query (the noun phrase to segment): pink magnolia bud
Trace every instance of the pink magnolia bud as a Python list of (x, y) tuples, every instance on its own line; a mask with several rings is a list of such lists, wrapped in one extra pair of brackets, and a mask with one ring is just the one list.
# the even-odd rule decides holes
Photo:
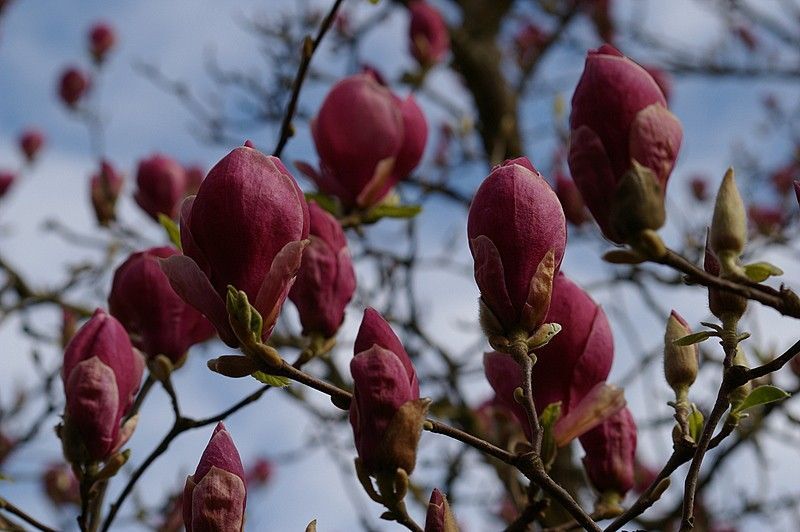
[(423, 114), (412, 96), (402, 100), (368, 74), (358, 74), (344, 79), (335, 85), (327, 95), (316, 118), (312, 121), (311, 128), (316, 148), (320, 158), (320, 173), (304, 163), (298, 163), (298, 168), (314, 180), (322, 192), (336, 196), (348, 210), (354, 207), (369, 208), (384, 198), (396, 183), (408, 175), (421, 159), (427, 138), (427, 125)]
[(634, 485), (634, 474), (637, 433), (636, 425), (628, 408), (624, 408), (600, 425), (580, 437), (580, 441), (586, 453), (583, 461), (585, 469), (592, 484), (600, 493), (613, 492), (623, 497)]
[(656, 480), (658, 477), (659, 471), (650, 467), (637, 459), (634, 464), (634, 484), (633, 488), (636, 493), (641, 494), (645, 492)]
[(19, 146), (26, 159), (29, 163), (34, 161), (38, 153), (44, 145), (45, 140), (44, 135), (40, 130), (31, 128), (24, 131), (19, 138)]
[(303, 327), (303, 334), (319, 333), (326, 338), (333, 337), (343, 322), (346, 307), (352, 297), (356, 287), (355, 273), (344, 233), (340, 224), (335, 218), (312, 201), (309, 205), (310, 223), (310, 243), (304, 251), (297, 279), (288, 295), (298, 309)]
[(527, 21), (522, 25), (514, 36), (513, 40), (515, 56), (517, 63), (521, 68), (525, 68), (530, 65), (538, 56), (542, 47), (546, 44), (549, 38), (549, 34), (539, 26), (531, 21)]
[(107, 161), (103, 159), (99, 171), (90, 178), (90, 195), (92, 204), (98, 224), (102, 226), (106, 226), (112, 221), (116, 220), (116, 204), (124, 183), (123, 176)]
[(268, 458), (261, 457), (248, 469), (245, 476), (247, 485), (254, 486), (252, 485), (261, 486), (267, 484), (273, 475), (274, 465)]
[(6, 171), (0, 170), (0, 198), (4, 197), (14, 183), (16, 179), (16, 175), (10, 171)]
[(449, 50), (450, 42), (448, 29), (439, 11), (424, 0), (413, 0), (407, 4), (410, 14), (410, 24), (409, 29), (410, 51), (412, 55), (422, 67), (428, 67), (440, 61)]
[(354, 345), (356, 354), (349, 365), (354, 382), (353, 398), (350, 408), (350, 422), (353, 429), (356, 447), (363, 466), (368, 473), (373, 474), (382, 471), (393, 473), (398, 467), (410, 474), (414, 467), (416, 458), (416, 449), (427, 404), (419, 399), (419, 385), (414, 367), (399, 340), (381, 315), (373, 309), (367, 309)]
[(56, 506), (73, 505), (77, 506), (80, 505), (80, 484), (69, 465), (60, 463), (56, 463), (50, 465), (44, 472), (42, 478), (42, 486), (49, 500)]
[[(558, 272), (566, 244), (566, 224), (564, 214), (556, 194), (526, 158), (517, 158), (495, 167), (476, 192), (468, 216), (468, 235), (470, 249), (474, 259), (475, 280), (480, 290), (484, 313), (483, 326), (488, 331), (497, 328), (507, 335), (521, 330), (531, 335), (543, 322), (549, 306), (552, 277)], [(546, 289), (538, 290), (543, 284)]]
[(183, 516), (186, 532), (229, 531), (243, 531), (247, 492), (243, 467), (238, 452), (230, 435), (221, 421), (216, 427), (194, 473), (187, 478), (182, 498)]
[[(625, 210), (629, 203), (638, 199), (619, 197), (618, 186), (634, 167), (633, 160), (654, 173), (656, 196), (651, 201), (660, 202), (662, 210), (667, 181), (674, 164), (682, 139), (682, 128), (677, 118), (668, 111), (665, 97), (660, 87), (646, 70), (608, 44), (596, 50), (589, 51), (584, 71), (573, 96), (570, 123), (571, 132), (569, 154), (569, 166), (573, 177), (586, 203), (606, 237), (615, 242), (623, 241), (625, 235), (620, 235), (621, 226), (634, 224), (624, 218), (627, 213), (614, 211)], [(635, 221), (645, 229), (658, 229), (663, 222), (663, 216), (647, 213), (652, 217)], [(614, 222), (614, 214), (624, 219)], [(654, 193), (647, 190), (648, 197)], [(631, 232), (639, 228), (630, 227)]]
[(751, 205), (748, 209), (747, 214), (752, 227), (760, 234), (766, 236), (773, 236), (781, 231), (786, 221), (783, 211), (778, 207)]
[(90, 320), (77, 332), (65, 350), (62, 371), (66, 400), (62, 438), (66, 454), (71, 461), (104, 460), (123, 445), (131, 435), (134, 426), (129, 423), (121, 427), (121, 421), (133, 402), (141, 381), (144, 365), (142, 357), (133, 349), (127, 333), (120, 323), (101, 309), (97, 309)]
[(103, 22), (98, 22), (91, 27), (88, 34), (89, 46), (89, 51), (96, 64), (101, 64), (104, 60), (109, 51), (113, 48), (116, 43), (116, 34), (112, 26)]
[(176, 365), (182, 361), (189, 347), (210, 338), (214, 333), (214, 328), (203, 315), (186, 303), (174, 292), (157, 259), (180, 254), (172, 247), (156, 247), (131, 255), (115, 272), (108, 300), (111, 314), (123, 324), (129, 333), (135, 346), (141, 350), (149, 357), (164, 355)]
[(181, 239), (184, 255), (162, 259), (162, 266), (174, 290), (188, 303), (205, 315), (215, 326), (222, 340), (230, 346), (239, 345), (230, 325), (225, 304), (228, 284), (245, 292), (250, 302), (263, 317), (262, 339), (268, 338), (300, 266), (302, 252), (309, 234), (309, 213), (303, 194), (294, 179), (278, 158), (267, 156), (252, 148), (241, 147), (232, 151), (212, 168), (196, 195), (185, 200), (180, 215)]
[(770, 179), (777, 192), (782, 195), (786, 195), (790, 193), (793, 187), (792, 185), (795, 178), (800, 177), (800, 163), (793, 162), (777, 169), (770, 177)]
[(86, 94), (90, 87), (90, 78), (82, 71), (71, 66), (62, 73), (59, 83), (59, 95), (61, 99), (68, 108), (75, 108), (80, 99)]
[(698, 174), (691, 177), (690, 182), (690, 187), (693, 197), (698, 201), (705, 202), (708, 198), (708, 178), (704, 175)]
[(583, 224), (589, 219), (587, 214), (586, 207), (580, 192), (572, 179), (560, 172), (556, 174), (556, 186), (555, 191), (561, 204), (566, 220), (577, 227)]
[(431, 495), (426, 516), (424, 532), (458, 532), (458, 527), (446, 498), (438, 489), (434, 489)]
[(643, 67), (651, 76), (661, 90), (668, 105), (669, 101), (670, 102), (672, 94), (672, 79), (668, 72), (660, 68), (653, 65), (642, 65)]
[(205, 169), (199, 165), (190, 165), (185, 167), (186, 181), (186, 189), (185, 194), (186, 196), (195, 195), (199, 189), (200, 186), (206, 175)]
[(156, 154), (139, 162), (136, 179), (138, 188), (134, 195), (137, 204), (152, 218), (158, 222), (158, 214), (164, 214), (173, 219), (177, 217), (181, 201), (187, 188), (187, 177), (184, 169), (179, 163), (168, 157), (160, 154)]

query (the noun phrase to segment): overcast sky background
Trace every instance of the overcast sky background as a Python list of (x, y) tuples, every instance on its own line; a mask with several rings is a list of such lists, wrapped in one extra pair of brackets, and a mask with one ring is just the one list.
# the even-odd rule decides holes
[[(170, 0), (50, 2), (19, 0), (0, 21), (0, 168), (18, 168), (17, 134), (29, 124), (44, 129), (48, 141), (40, 160), (0, 205), (0, 251), (40, 286), (56, 283), (64, 276), (64, 265), (93, 255), (41, 230), (42, 220), (55, 217), (77, 231), (93, 231), (94, 223), (88, 200), (87, 179), (95, 167), (84, 125), (70, 117), (55, 96), (56, 79), (65, 65), (89, 66), (84, 50), (86, 28), (99, 19), (115, 25), (120, 40), (96, 93), (106, 126), (107, 156), (130, 176), (138, 159), (158, 150), (186, 163), (197, 162), (208, 168), (232, 147), (202, 145), (190, 134), (191, 117), (173, 98), (136, 73), (131, 65), (142, 59), (204, 91), (210, 87), (203, 66), (203, 52), (213, 46), (222, 65), (234, 68), (261, 68), (256, 40), (236, 21), (255, 14), (273, 16), (293, 3), (273, 0), (222, 2), (211, 0)], [(797, 95), (789, 84), (690, 78), (676, 81), (671, 108), (684, 124), (684, 146), (670, 185), (670, 206), (685, 202), (687, 176), (706, 171), (717, 182), (732, 159), (734, 144), (742, 141), (774, 160), (784, 147), (749, 136), (760, 117), (761, 96), (768, 90), (782, 96)], [(301, 530), (315, 517), (322, 531), (351, 530), (357, 527), (335, 460), (327, 452), (311, 446), (308, 461), (280, 465), (269, 488), (249, 494), (247, 530), (281, 531)], [(246, 466), (259, 455), (277, 456), (303, 448), (310, 439), (323, 437), (338, 441), (341, 449), (332, 453), (347, 467), (344, 487), (353, 484), (350, 465), (354, 452), (349, 432), (330, 433), (313, 426), (295, 404), (270, 391), (267, 397), (227, 421)], [(469, 345), (478, 333), (464, 335), (462, 324), (475, 322), (477, 289), (470, 283), (433, 270), (419, 275), (429, 303), (428, 328), (457, 347)], [(188, 415), (204, 416), (218, 411), (255, 388), (255, 383), (222, 378), (205, 370), (205, 359), (225, 352), (218, 342), (199, 348), (175, 379)], [(25, 481), (37, 475), (42, 461), (58, 460), (60, 451), (56, 438), (46, 434), (10, 461), (6, 469), (17, 481), (0, 483), (0, 493), (54, 525), (64, 518), (38, 495), (38, 485)], [(636, 321), (646, 348), (657, 346), (663, 325), (642, 312), (633, 293), (592, 292), (605, 306), (614, 326), (618, 349), (611, 382), (632, 367), (638, 342), (619, 333), (625, 320)], [(178, 490), (194, 468), (213, 427), (183, 435), (140, 482), (142, 500), (153, 504), (166, 489)], [(678, 41), (702, 46), (719, 38), (720, 27), (692, 1), (676, 0), (669, 2), (650, 1), (646, 24)], [(413, 64), (406, 52), (407, 17), (399, 11), (377, 31), (367, 35), (362, 58), (386, 68), (391, 79)], [(30, 382), (29, 355), (32, 343), (17, 332), (19, 323), (11, 319), (0, 330), (0, 399), (6, 404), (20, 382)], [(146, 401), (141, 424), (131, 442), (133, 464), (138, 464), (170, 426), (172, 415), (163, 393), (157, 390)], [(423, 254), (436, 254), (442, 236), (464, 233), (464, 212), (438, 201), (421, 214), (426, 239)], [(562, 270), (585, 284), (603, 276), (598, 254), (607, 245), (591, 237), (571, 246)], [(627, 391), (636, 419), (653, 418), (670, 395), (658, 370)], [(708, 316), (702, 290), (677, 289), (661, 295), (664, 308), (677, 307), (693, 325)], [(569, 78), (567, 100), (583, 66), (582, 56), (573, 52), (558, 52), (546, 60), (544, 77)], [(795, 460), (768, 471), (768, 483), (752, 482), (749, 492), (781, 492), (794, 485), (799, 469)], [(788, 322), (767, 309), (757, 315), (769, 334), (769, 344), (779, 350), (795, 340)], [(157, 241), (163, 233), (129, 200), (133, 187), (129, 181), (121, 207), (122, 219)], [(468, 110), (469, 101), (451, 73), (435, 72), (429, 83)], [(283, 159), (316, 161), (307, 128), (300, 126)], [(549, 122), (552, 98), (540, 97), (525, 105), (525, 128)], [(665, 438), (642, 439), (643, 455), (653, 464), (663, 462), (669, 451)], [(550, 158), (553, 145), (532, 135), (527, 150), (533, 163)], [(497, 529), (497, 523), (476, 521), (466, 508), (461, 516), (469, 531)], [(341, 62), (323, 51), (313, 64), (334, 75)], [(443, 113), (423, 96), (419, 97), (434, 132)], [(252, 140), (267, 152), (275, 144), (275, 131), (263, 131)], [(303, 94), (302, 106), (312, 112), (324, 92), (316, 88)], [(787, 257), (775, 256), (791, 286), (798, 272)], [(360, 319), (361, 308), (350, 309), (344, 338), (350, 338)], [(486, 172), (480, 168), (463, 177), (465, 188), (474, 188)], [(378, 237), (390, 238), (398, 225), (388, 222), (371, 230)], [(357, 493), (378, 527), (381, 509)], [(766, 452), (795, 453), (783, 443), (767, 440)], [(473, 391), (476, 402), (488, 393), (488, 385), (476, 377)], [(362, 15), (372, 8), (365, 2), (347, 1)], [(467, 502), (486, 493), (475, 488), (462, 495)], [(628, 16), (631, 2), (618, 2), (619, 16)], [(715, 389), (697, 390), (698, 400), (709, 400)], [(435, 435), (423, 435), (423, 446), (430, 451)], [(722, 477), (741, 478), (742, 471), (725, 470)], [(688, 213), (688, 217), (710, 217), (710, 211)], [(60, 353), (44, 353), (53, 365)], [(119, 481), (109, 489), (113, 498), (121, 487)], [(45, 327), (55, 316), (41, 315)], [(730, 503), (717, 495), (713, 504)], [(667, 240), (677, 232), (667, 227)]]

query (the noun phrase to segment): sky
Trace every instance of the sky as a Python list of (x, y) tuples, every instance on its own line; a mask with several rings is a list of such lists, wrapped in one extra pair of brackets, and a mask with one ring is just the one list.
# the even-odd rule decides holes
[[(210, 166), (234, 146), (204, 145), (192, 135), (193, 118), (169, 95), (138, 73), (133, 65), (144, 62), (156, 65), (171, 78), (183, 80), (203, 95), (212, 89), (204, 69), (204, 54), (213, 49), (222, 65), (252, 71), (263, 68), (257, 39), (243, 30), (241, 21), (253, 15), (272, 17), (293, 7), (289, 0), (220, 2), (212, 0), (169, 0), (50, 2), (18, 0), (0, 22), (0, 168), (19, 168), (16, 135), (31, 124), (44, 129), (48, 142), (41, 158), (0, 206), (0, 251), (40, 286), (53, 285), (63, 278), (65, 266), (98, 256), (41, 229), (45, 220), (56, 218), (75, 231), (91, 233), (95, 227), (88, 201), (87, 179), (96, 165), (84, 125), (69, 114), (55, 97), (56, 78), (63, 67), (73, 64), (90, 67), (84, 49), (85, 29), (100, 19), (117, 27), (120, 42), (93, 93), (104, 124), (107, 155), (130, 176), (137, 160), (158, 150), (185, 162)], [(247, 529), (268, 531), (301, 530), (315, 517), (323, 530), (354, 530), (352, 502), (339, 486), (352, 484), (350, 465), (353, 453), (349, 432), (319, 428), (282, 394), (271, 392), (259, 402), (227, 421), (245, 463), (261, 455), (280, 457), (305, 449), (309, 459), (279, 465), (274, 481), (265, 489), (250, 494)], [(687, 206), (686, 182), (692, 173), (706, 172), (716, 184), (735, 156), (734, 147), (759, 121), (761, 97), (767, 90), (787, 97), (796, 86), (693, 77), (676, 80), (671, 108), (684, 125), (684, 145), (670, 185), (669, 202), (692, 219), (710, 218), (710, 212), (692, 211)], [(416, 281), (426, 288), (427, 327), (459, 348), (478, 339), (476, 328), (465, 334), (464, 323), (475, 323), (477, 289), (467, 280), (434, 269), (420, 274)], [(190, 416), (214, 413), (255, 388), (256, 383), (225, 379), (206, 371), (204, 360), (223, 353), (221, 343), (203, 345), (174, 379)], [(680, 0), (669, 2), (650, 1), (643, 23), (678, 41), (706, 47), (721, 38), (721, 27), (695, 2)], [(38, 486), (25, 480), (36, 474), (38, 464), (59, 458), (58, 442), (47, 434), (11, 461), (8, 472), (19, 481), (0, 482), (0, 492), (49, 523), (69, 522), (38, 495)], [(631, 338), (620, 333), (626, 320), (634, 319), (639, 330), (659, 331), (663, 324), (641, 312), (634, 293), (597, 290), (592, 295), (605, 306), (614, 327), (618, 349), (611, 381), (630, 370), (643, 346), (650, 349), (659, 343), (651, 337)], [(179, 490), (201, 454), (211, 432), (211, 426), (182, 436), (141, 481), (141, 499), (152, 504), (165, 489)], [(385, 67), (391, 79), (413, 64), (406, 51), (406, 15), (398, 12), (365, 39), (362, 60)], [(18, 333), (19, 322), (12, 320), (0, 326), (0, 401), (7, 402), (20, 382), (30, 382), (29, 353), (33, 343)], [(444, 237), (464, 234), (464, 211), (445, 202), (436, 202), (421, 215), (422, 255), (435, 256)], [(153, 447), (172, 421), (164, 394), (158, 390), (146, 401), (142, 423), (131, 441), (134, 465)], [(607, 272), (596, 257), (608, 245), (592, 234), (573, 239), (562, 269), (587, 285)], [(657, 370), (627, 392), (637, 419), (664, 412), (669, 393)], [(567, 51), (554, 54), (543, 65), (545, 79), (563, 79), (567, 98), (582, 69), (582, 53)], [(676, 307), (694, 324), (707, 316), (702, 290), (678, 289), (660, 295), (664, 308)], [(154, 241), (163, 239), (162, 231), (135, 207), (130, 182), (121, 205), (121, 218)], [(470, 101), (453, 73), (441, 70), (433, 72), (429, 84), (469, 113)], [(756, 313), (777, 349), (794, 341), (788, 321), (767, 310)], [(523, 106), (525, 122), (534, 125), (548, 121), (553, 94), (536, 94)], [(307, 127), (300, 126), (283, 159), (316, 161)], [(754, 491), (785, 488), (799, 471), (790, 467), (768, 471), (769, 484), (749, 487)], [(346, 67), (336, 54), (323, 49), (313, 64), (329, 75), (340, 76)], [(532, 136), (526, 151), (534, 162), (548, 160), (553, 146)], [(443, 119), (443, 112), (422, 93), (418, 97), (431, 125)], [(301, 107), (313, 112), (325, 89), (311, 86), (301, 99)], [(275, 130), (254, 130), (254, 143), (268, 151), (276, 139)], [(767, 158), (777, 158), (780, 146), (744, 137)], [(361, 309), (351, 308), (345, 327), (345, 346), (360, 319)], [(477, 167), (463, 178), (465, 189), (475, 188), (487, 170)], [(399, 227), (391, 221), (371, 230), (376, 238), (391, 238)], [(376, 520), (381, 510), (359, 493), (358, 504), (366, 505), (373, 524), (390, 529)], [(665, 458), (664, 438), (646, 448), (653, 462)], [(479, 375), (469, 389), (476, 402), (489, 391)], [(466, 508), (472, 530), (492, 530), (496, 523), (479, 520)], [(775, 259), (793, 280), (799, 273), (787, 262), (793, 257), (777, 255)], [(313, 443), (321, 438), (337, 442), (338, 449), (328, 452)], [(347, 5), (357, 4), (357, 16), (369, 16), (370, 4), (348, 0)], [(54, 322), (56, 316), (43, 312), (35, 316), (44, 327)], [(630, 1), (618, 3), (621, 18), (633, 13)], [(667, 226), (664, 238), (678, 238), (675, 226)], [(423, 437), (423, 456), (433, 448), (427, 435)], [(787, 452), (780, 442), (769, 442), (768, 449)], [(456, 253), (469, 266), (466, 245)], [(48, 351), (47, 361), (54, 364), (61, 354)], [(119, 521), (119, 530), (135, 530), (132, 525)], [(454, 15), (441, 3), (447, 16)]]

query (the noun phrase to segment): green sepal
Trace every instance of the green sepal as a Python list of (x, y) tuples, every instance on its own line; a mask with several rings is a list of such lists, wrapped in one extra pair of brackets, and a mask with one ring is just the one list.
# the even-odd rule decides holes
[(162, 213), (158, 213), (158, 221), (165, 230), (169, 240), (176, 248), (182, 251), (182, 247), (179, 226), (169, 217)]
[(783, 275), (784, 272), (779, 268), (771, 263), (762, 261), (743, 266), (744, 272), (748, 279), (754, 282), (762, 282), (773, 276), (778, 276)]

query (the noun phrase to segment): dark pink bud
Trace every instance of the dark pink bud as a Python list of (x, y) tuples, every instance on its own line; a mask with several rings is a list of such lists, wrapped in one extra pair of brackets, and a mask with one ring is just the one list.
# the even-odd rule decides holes
[(133, 348), (124, 328), (117, 320), (98, 308), (91, 319), (80, 328), (65, 350), (62, 371), (66, 400), (64, 419), (65, 431), (68, 439), (75, 437), (77, 441), (65, 441), (65, 447), (72, 459), (80, 457), (83, 451), (69, 452), (77, 444), (85, 449), (92, 460), (103, 460), (118, 449), (130, 436), (131, 426), (121, 427), (121, 420), (132, 404), (139, 387), (144, 367), (144, 360)]
[(637, 433), (636, 425), (628, 408), (624, 408), (579, 438), (586, 454), (583, 460), (585, 469), (592, 484), (600, 493), (611, 492), (623, 496), (634, 486), (634, 474)]
[(309, 204), (310, 224), (310, 243), (304, 251), (300, 268), (295, 282), (288, 296), (298, 309), (304, 335), (318, 333), (327, 338), (333, 337), (343, 322), (346, 308), (356, 288), (356, 278), (345, 235), (339, 222), (330, 214), (313, 202)]
[(697, 200), (702, 202), (708, 200), (708, 180), (705, 175), (697, 174), (690, 179), (690, 187), (693, 197)]
[(157, 259), (180, 254), (172, 247), (157, 247), (133, 254), (116, 270), (108, 300), (111, 314), (123, 324), (132, 338), (134, 345), (150, 357), (164, 355), (176, 364), (182, 361), (189, 347), (206, 340), (214, 334), (214, 328), (203, 315), (186, 303), (174, 292)]
[(73, 505), (80, 505), (80, 484), (73, 472), (72, 467), (66, 464), (56, 463), (49, 466), (44, 472), (42, 479), (42, 486), (49, 500), (56, 506)]
[(16, 175), (10, 171), (6, 171), (0, 170), (0, 198), (6, 195), (16, 179)]
[(577, 227), (583, 224), (589, 219), (587, 213), (586, 207), (580, 192), (572, 179), (560, 172), (556, 174), (556, 186), (555, 191), (561, 204), (566, 220)]
[(525, 68), (531, 64), (537, 57), (543, 45), (547, 43), (549, 36), (541, 27), (530, 21), (526, 21), (520, 28), (515, 35), (513, 41), (515, 54), (517, 63), (521, 68)]
[(753, 228), (762, 235), (767, 236), (772, 236), (780, 232), (785, 223), (785, 216), (782, 210), (776, 207), (752, 205), (748, 209), (747, 214)]
[(454, 134), (453, 129), (447, 122), (441, 124), (439, 131), (439, 136), (435, 151), (434, 161), (437, 166), (445, 166), (448, 164), (450, 147)]
[[(416, 448), (424, 413), (413, 411), (419, 397), (416, 375), (412, 365), (409, 373), (410, 360), (401, 353), (396, 353), (374, 344), (365, 351), (359, 352), (351, 361), (350, 368), (354, 383), (352, 400), (350, 408), (350, 422), (352, 426), (357, 452), (363, 466), (368, 473), (373, 474), (381, 471), (393, 472), (400, 467), (410, 473), (415, 466)], [(410, 446), (403, 444), (402, 438), (416, 436)]]
[(374, 308), (369, 307), (365, 309), (361, 324), (354, 342), (354, 354), (369, 350), (374, 345), (395, 353), (405, 367), (406, 373), (412, 377), (411, 386), (412, 394), (419, 398), (419, 385), (412, 362), (400, 340), (384, 317)]
[(274, 466), (272, 462), (267, 458), (261, 457), (246, 471), (246, 484), (259, 486), (260, 485), (265, 485), (272, 478)]
[(300, 266), (302, 252), (309, 234), (309, 213), (303, 194), (294, 179), (278, 158), (267, 156), (252, 148), (240, 147), (232, 151), (212, 168), (196, 195), (184, 201), (180, 216), (181, 238), (184, 256), (175, 256), (162, 260), (162, 265), (175, 291), (213, 323), (223, 341), (232, 346), (239, 344), (229, 324), (225, 302), (228, 284), (244, 291), (263, 319), (263, 339), (268, 338)]
[(98, 224), (102, 226), (106, 226), (112, 221), (116, 220), (116, 204), (124, 183), (123, 176), (107, 161), (103, 159), (99, 171), (90, 178), (90, 195), (92, 204)]
[(243, 527), (247, 493), (244, 470), (238, 452), (230, 435), (221, 421), (216, 427), (196, 469), (195, 473), (187, 478), (182, 498), (183, 516), (186, 532), (209, 532), (217, 530), (242, 531)]
[(566, 243), (566, 224), (564, 214), (556, 194), (526, 158), (519, 158), (495, 167), (476, 192), (468, 216), (468, 234), (470, 249), (474, 259), (475, 279), (481, 293), (481, 300), (506, 334), (520, 330), (532, 334), (543, 321), (549, 305), (550, 293), (540, 293), (537, 289), (542, 283), (533, 282), (535, 277), (552, 277), (559, 270)]
[(83, 72), (76, 68), (72, 67), (65, 70), (62, 74), (59, 83), (59, 96), (67, 107), (71, 108), (75, 108), (78, 102), (90, 88), (90, 78)]
[(782, 195), (787, 195), (792, 189), (793, 180), (800, 175), (800, 168), (795, 161), (776, 170), (770, 177), (772, 183), (778, 193)]
[(431, 495), (426, 516), (424, 532), (458, 532), (458, 528), (446, 498), (438, 489), (434, 489)]
[(346, 208), (360, 207), (367, 208), (378, 202), (419, 163), (427, 137), (427, 127), (424, 116), (411, 95), (403, 101), (368, 74), (359, 74), (344, 79), (335, 85), (326, 97), (317, 116), (312, 122), (312, 133), (320, 160), (320, 172), (303, 163), (299, 163), (298, 168), (311, 177), (323, 192), (337, 197)]
[(185, 195), (187, 196), (196, 194), (200, 186), (206, 175), (206, 172), (204, 168), (198, 165), (185, 166), (186, 182), (186, 188)]
[(448, 51), (450, 45), (448, 29), (439, 11), (424, 0), (413, 0), (407, 4), (410, 14), (410, 25), (409, 29), (410, 49), (411, 54), (421, 66), (428, 67), (440, 61)]
[(19, 142), (20, 148), (28, 162), (33, 162), (44, 144), (45, 139), (44, 135), (40, 130), (31, 128), (24, 131), (19, 138)]
[(156, 154), (139, 162), (136, 179), (138, 188), (134, 195), (137, 204), (152, 218), (158, 222), (158, 214), (164, 214), (173, 219), (177, 218), (181, 201), (187, 188), (187, 177), (184, 169), (179, 163), (168, 157), (160, 154)]
[(642, 65), (645, 70), (649, 73), (661, 90), (668, 105), (669, 101), (670, 102), (672, 94), (672, 80), (670, 74), (664, 70), (654, 65)]
[(114, 46), (116, 42), (116, 34), (112, 26), (106, 23), (98, 22), (91, 27), (88, 34), (89, 46), (89, 50), (92, 57), (97, 64), (102, 63), (108, 53)]
[(663, 92), (651, 75), (644, 68), (622, 55), (618, 50), (607, 44), (588, 53), (584, 71), (573, 96), (570, 124), (569, 168), (583, 198), (606, 237), (618, 243), (623, 239), (612, 226), (611, 216), (616, 202), (617, 185), (631, 168), (633, 160), (652, 171), (656, 178), (662, 199), (682, 140), (682, 128), (676, 117), (669, 112)]

